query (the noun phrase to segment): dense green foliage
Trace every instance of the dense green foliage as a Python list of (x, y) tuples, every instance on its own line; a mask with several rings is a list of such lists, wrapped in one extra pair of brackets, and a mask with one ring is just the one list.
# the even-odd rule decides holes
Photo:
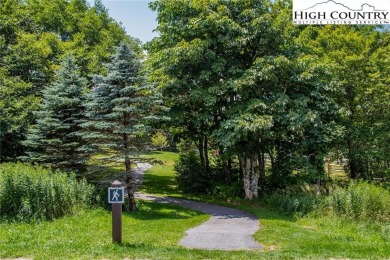
[[(347, 169), (351, 178), (365, 178), (371, 180), (376, 176), (385, 182), (388, 178), (389, 160), (388, 150), (389, 82), (389, 60), (383, 56), (389, 48), (389, 33), (365, 26), (293, 26), (291, 20), (291, 1), (225, 1), (221, 0), (205, 1), (190, 1), (162, 0), (151, 3), (151, 8), (158, 12), (158, 29), (160, 36), (149, 43), (151, 75), (152, 79), (158, 82), (171, 109), (172, 125), (175, 129), (176, 138), (192, 140), (197, 146), (201, 166), (206, 173), (211, 171), (210, 153), (218, 154), (222, 173), (228, 185), (235, 181), (243, 182), (247, 198), (258, 196), (258, 181), (263, 192), (272, 189), (283, 189), (290, 185), (304, 182), (325, 185), (324, 160), (335, 154), (347, 160)], [(233, 161), (239, 162), (240, 180), (233, 179)]]
[(33, 85), (25, 82), (17, 77), (7, 77), (5, 72), (0, 67), (0, 97), (1, 95), (0, 104), (0, 161), (15, 160), (17, 156), (22, 154), (25, 149), (20, 140), (25, 139), (25, 134), (33, 117), (32, 112), (38, 108), (38, 103), (39, 99), (34, 95), (29, 94), (33, 89)]
[(153, 85), (147, 83), (143, 74), (141, 61), (131, 46), (123, 41), (119, 46), (108, 67), (108, 76), (96, 76), (93, 82), (94, 84), (90, 92), (87, 96), (86, 111), (86, 121), (82, 124), (83, 130), (82, 138), (88, 142), (88, 150), (94, 152), (102, 152), (108, 154), (103, 160), (112, 162), (119, 161), (124, 162), (124, 168), (126, 177), (127, 189), (131, 209), (136, 210), (134, 195), (134, 185), (132, 179), (132, 155), (137, 154), (145, 148), (153, 123), (161, 119), (158, 115), (163, 108), (162, 101)]
[(84, 131), (83, 137), (87, 140), (91, 149), (96, 152), (99, 151), (105, 152), (110, 151), (112, 156), (108, 159), (124, 160), (126, 173), (131, 171), (131, 161), (129, 156), (133, 153), (138, 153), (141, 148), (145, 145), (145, 139), (148, 135), (151, 129), (151, 123), (159, 119), (157, 114), (162, 107), (162, 102), (152, 85), (148, 84), (142, 74), (142, 65), (139, 58), (132, 48), (127, 44), (123, 42), (119, 46), (108, 67), (109, 72), (107, 76), (96, 76), (93, 81), (94, 85), (87, 96), (86, 111), (87, 118), (86, 122), (82, 124)]
[(0, 217), (10, 217), (25, 221), (34, 220), (40, 220), (44, 219), (49, 220), (61, 217), (67, 214), (73, 213), (78, 208), (91, 205), (93, 191), (93, 187), (84, 181), (77, 181), (74, 174), (68, 175), (58, 171), (54, 172), (44, 169), (41, 167), (18, 163), (2, 163), (0, 169)]
[(334, 218), (338, 218), (347, 219), (355, 221), (368, 221), (380, 223), (388, 223), (390, 219), (390, 210), (388, 206), (390, 202), (390, 194), (389, 190), (370, 183), (353, 181), (346, 187), (334, 187), (330, 189), (329, 194), (323, 195), (308, 191), (298, 189), (279, 191), (264, 195), (261, 200), (268, 208), (282, 212), (286, 214), (296, 214), (300, 216), (311, 214), (315, 216), (326, 216)]
[[(333, 139), (333, 130), (334, 101), (328, 95), (332, 90), (320, 75), (327, 76), (324, 69), (316, 65), (292, 43), (300, 31), (300, 27), (293, 27), (289, 21), (286, 6), (279, 3), (275, 4), (265, 1), (206, 1), (180, 2), (167, 0), (156, 2), (151, 6), (159, 12), (159, 30), (162, 35), (148, 46), (152, 53), (151, 62), (155, 72), (154, 76), (159, 79), (168, 100), (172, 105), (172, 116), (176, 124), (198, 145), (201, 164), (206, 171), (210, 170), (208, 145), (215, 143), (213, 148), (220, 152), (223, 170), (231, 182), (231, 170), (229, 164), (233, 157), (238, 157), (248, 197), (257, 196), (257, 179), (259, 174), (261, 184), (265, 186), (265, 153), (272, 158), (272, 174), (270, 179), (274, 187), (283, 187), (294, 170), (309, 172), (313, 180), (322, 179), (324, 174), (322, 166), (327, 144)], [(187, 22), (189, 26), (179, 26)], [(252, 37), (245, 37), (249, 32)], [(169, 26), (174, 23), (176, 27)]]
[(315, 194), (307, 192), (300, 192), (276, 191), (269, 194), (264, 195), (261, 199), (266, 207), (270, 208), (270, 209), (282, 212), (288, 215), (293, 215), (302, 216), (312, 212), (316, 205), (320, 202), (323, 197), (319, 197)]
[(84, 122), (84, 105), (85, 101), (84, 94), (86, 90), (86, 80), (79, 75), (78, 68), (73, 57), (67, 56), (61, 64), (61, 68), (57, 73), (57, 80), (43, 90), (42, 103), (39, 111), (35, 112), (36, 120), (36, 125), (30, 129), (27, 135), (27, 139), (24, 143), (28, 148), (27, 152), (28, 156), (26, 159), (39, 164), (66, 171), (74, 171), (78, 173), (83, 173), (86, 169), (86, 165), (87, 153), (83, 151), (83, 147), (87, 142), (80, 137), (81, 124)]
[(328, 26), (324, 28), (309, 27), (304, 30), (299, 41), (306, 46), (304, 51), (314, 57), (314, 61), (320, 66), (327, 66), (332, 75), (330, 81), (336, 90), (333, 94), (339, 109), (337, 124), (343, 128), (343, 134), (333, 146), (349, 160), (347, 170), (352, 179), (361, 178), (369, 180), (376, 178), (388, 178), (389, 160), (388, 146), (389, 142), (389, 110), (390, 106), (389, 99), (389, 59), (383, 54), (389, 52), (390, 48), (389, 33), (378, 32), (374, 27), (356, 27), (350, 26), (332, 27)]
[[(178, 188), (182, 192), (189, 194), (197, 195), (206, 194), (213, 195), (225, 198), (244, 198), (245, 196), (244, 189), (241, 183), (237, 181), (227, 184), (221, 171), (221, 163), (216, 156), (210, 155), (211, 162), (209, 171), (205, 171), (200, 162), (199, 156), (194, 149), (187, 150), (183, 147), (181, 147), (182, 150), (179, 154), (179, 159), (174, 163), (175, 178)], [(233, 167), (232, 176), (234, 180), (238, 180), (238, 171), (237, 167)]]
[(86, 0), (41, 0), (37, 1), (11, 0), (0, 0), (0, 90), (1, 94), (0, 105), (0, 161), (11, 161), (24, 154), (25, 148), (21, 143), (26, 137), (26, 133), (30, 125), (34, 123), (34, 117), (31, 112), (37, 109), (37, 103), (42, 95), (42, 90), (55, 81), (55, 72), (58, 68), (60, 62), (68, 52), (73, 53), (74, 57), (83, 77), (91, 78), (92, 74), (105, 72), (104, 63), (108, 62), (117, 45), (124, 40), (132, 44), (133, 48), (138, 48), (138, 42), (126, 35), (124, 29), (116, 22), (108, 16), (108, 12), (101, 3), (101, 1), (97, 0), (95, 6), (90, 7)]
[(166, 135), (163, 132), (159, 131), (153, 135), (151, 139), (152, 145), (161, 149), (159, 150), (162, 151), (162, 149), (168, 147), (169, 145)]
[[(126, 35), (124, 29), (110, 17), (100, 0), (92, 7), (84, 0), (0, 0), (0, 162), (25, 158), (60, 171), (52, 172), (46, 168), (21, 164), (0, 164), (0, 215), (5, 218), (24, 220), (57, 218), (73, 212), (75, 207), (91, 204), (93, 188), (65, 172), (88, 170), (88, 178), (97, 180), (93, 170), (100, 167), (107, 172), (102, 178), (116, 174), (129, 177), (128, 198), (135, 206), (130, 172), (136, 161), (154, 157), (163, 162), (146, 172), (144, 192), (186, 197), (181, 191), (192, 194), (191, 198), (229, 201), (256, 214), (261, 220), (262, 228), (254, 237), (264, 245), (264, 252), (214, 252), (184, 249), (175, 247), (184, 230), (206, 218), (191, 211), (141, 202), (138, 213), (126, 213), (127, 230), (135, 231), (124, 246), (112, 246), (107, 243), (108, 213), (101, 210), (80, 213), (82, 226), (78, 224), (78, 216), (36, 226), (1, 223), (0, 236), (6, 243), (1, 244), (0, 257), (29, 256), (47, 258), (60, 255), (66, 258), (124, 258), (129, 256), (129, 246), (134, 258), (263, 258), (388, 258), (390, 235), (389, 187), (390, 175), (390, 32), (374, 26), (294, 26), (291, 21), (291, 1), (227, 0), (155, 0), (149, 6), (157, 12), (159, 37), (147, 44), (147, 53), (140, 50), (140, 42)], [(181, 152), (175, 165), (177, 154), (156, 152), (142, 157), (132, 157), (152, 142), (161, 149), (167, 144), (160, 133), (166, 133)], [(336, 180), (329, 169), (334, 160), (343, 161), (338, 167), (340, 180)], [(45, 237), (34, 240), (30, 248), (24, 245), (40, 235), (41, 228)], [(166, 116), (173, 120), (165, 124), (154, 124)], [(96, 159), (110, 160), (111, 164), (98, 163)], [(167, 111), (163, 104), (171, 109), (163, 117), (160, 111)], [(84, 164), (91, 153), (89, 169)], [(85, 231), (80, 238), (75, 230)], [(74, 255), (74, 246), (82, 248)], [(350, 181), (363, 178), (369, 182)], [(153, 141), (149, 138), (152, 133), (157, 133)], [(48, 250), (42, 251), (42, 240)], [(241, 200), (245, 196), (254, 201)]]
[[(162, 101), (170, 108), (170, 124), (161, 125), (164, 132), (170, 131), (175, 142), (181, 140), (195, 142), (202, 171), (206, 174), (217, 174), (222, 186), (242, 184), (249, 199), (258, 196), (258, 186), (263, 193), (301, 183), (327, 184), (323, 163), (342, 158), (351, 179), (358, 179), (389, 181), (389, 155), (389, 61), (387, 57), (390, 46), (389, 32), (373, 26), (294, 26), (291, 21), (291, 1), (285, 1), (163, 0), (155, 1), (149, 6), (158, 13), (158, 37), (147, 44), (148, 54), (141, 54), (140, 42), (125, 35), (123, 28), (110, 18), (101, 1), (96, 1), (92, 7), (84, 0), (25, 1), (13, 0), (2, 0), (0, 10), (0, 82), (1, 86), (0, 115), (0, 161), (11, 161), (25, 154), (28, 143), (39, 150), (51, 140), (36, 132), (39, 125), (51, 125), (41, 119), (51, 110), (38, 105), (59, 82), (60, 61), (69, 53), (73, 55), (81, 76), (86, 79), (90, 120), (89, 147), (84, 145), (83, 152), (90, 152), (99, 147), (112, 156), (112, 150), (122, 153), (120, 139), (126, 140), (125, 156), (146, 143), (137, 141), (148, 136), (150, 121), (158, 121), (154, 110), (161, 110)], [(85, 160), (78, 147), (83, 141), (76, 140), (61, 159), (50, 160), (52, 166), (66, 170), (81, 170), (69, 153), (81, 159), (77, 164)], [(112, 56), (120, 42), (126, 43), (133, 54), (127, 56), (133, 65), (134, 79), (118, 72), (121, 58)], [(112, 129), (110, 144), (100, 142), (103, 131), (106, 138)], [(140, 59), (144, 59), (148, 66), (148, 74), (142, 68)], [(123, 123), (113, 125), (114, 118), (123, 119)], [(154, 93), (162, 89), (164, 100)], [(112, 92), (115, 83), (124, 85)], [(30, 139), (23, 143), (30, 127)], [(35, 161), (49, 163), (37, 157)], [(125, 158), (128, 170), (131, 162)], [(148, 118), (148, 123), (138, 121)], [(146, 82), (148, 76), (153, 84)], [(101, 66), (110, 61), (110, 66)], [(106, 119), (98, 123), (101, 116)]]
[(390, 223), (390, 194), (389, 190), (364, 182), (351, 182), (347, 188), (336, 188), (332, 190), (329, 195), (325, 198), (320, 207), (321, 213), (325, 215), (332, 215), (344, 218), (361, 221), (361, 220), (372, 221), (383, 223)]
[(212, 177), (210, 173), (205, 172), (200, 163), (199, 157), (195, 153), (195, 151), (191, 151), (184, 154), (180, 154), (179, 158), (174, 167), (176, 174), (176, 179), (179, 189), (187, 193), (204, 193), (211, 187)]

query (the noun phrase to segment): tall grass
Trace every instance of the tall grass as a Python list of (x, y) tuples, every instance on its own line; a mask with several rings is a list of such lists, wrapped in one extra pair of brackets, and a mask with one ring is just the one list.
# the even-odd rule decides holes
[[(282, 212), (290, 215), (294, 214), (301, 216), (311, 213), (320, 216), (334, 216), (357, 221), (372, 221), (380, 223), (390, 223), (390, 193), (388, 189), (366, 182), (351, 181), (347, 187), (335, 187), (331, 188), (328, 195), (317, 195), (313, 192), (301, 190), (290, 190), (274, 192), (263, 196), (262, 201), (268, 208)], [(384, 233), (390, 233), (387, 228)]]
[(347, 188), (342, 188), (338, 187), (331, 190), (328, 196), (323, 200), (319, 208), (319, 212), (323, 214), (329, 214), (356, 220), (365, 220), (379, 222), (390, 222), (390, 193), (387, 189), (365, 182), (360, 182), (352, 181)]
[(267, 208), (276, 211), (282, 212), (289, 215), (294, 215), (302, 216), (307, 214), (313, 210), (315, 206), (319, 203), (320, 197), (316, 196), (314, 193), (306, 191), (277, 191), (269, 194), (263, 195), (263, 202)]
[(60, 217), (73, 212), (75, 206), (90, 205), (93, 192), (93, 187), (83, 180), (78, 182), (74, 174), (69, 175), (58, 171), (53, 172), (42, 167), (19, 163), (6, 163), (0, 165), (0, 216), (7, 217), (16, 218), (20, 220), (45, 219), (49, 220)]

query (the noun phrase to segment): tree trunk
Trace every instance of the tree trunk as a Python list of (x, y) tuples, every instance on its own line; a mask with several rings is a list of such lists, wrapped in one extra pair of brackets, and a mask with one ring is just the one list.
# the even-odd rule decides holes
[[(359, 147), (356, 147), (355, 140), (356, 140), (352, 132), (356, 129), (353, 127), (351, 127), (347, 135), (348, 158), (349, 162), (348, 167), (349, 165), (350, 177), (352, 179), (356, 179), (360, 177), (359, 170), (359, 160), (356, 155), (356, 151)], [(355, 121), (355, 116), (356, 112), (355, 105), (355, 98), (356, 96), (354, 86), (348, 85), (345, 90), (346, 95), (348, 102), (348, 107), (350, 111), (349, 120), (348, 125), (353, 126)]]
[(133, 177), (131, 173), (128, 173), (127, 177), (126, 178), (126, 187), (129, 200), (129, 207), (130, 211), (136, 211), (137, 209), (136, 203), (135, 200), (135, 183)]
[(231, 161), (230, 157), (227, 161), (224, 157), (222, 160), (222, 165), (223, 173), (226, 178), (226, 182), (229, 186), (232, 182), (231, 169)]
[(200, 158), (201, 167), (204, 169), (205, 169), (205, 162), (204, 151), (204, 147), (203, 136), (201, 136), (200, 138), (199, 136), (198, 143), (198, 147)]
[(257, 198), (258, 196), (258, 179), (259, 173), (258, 154), (256, 153), (252, 153), (249, 157), (247, 156), (243, 156), (239, 158), (243, 171), (243, 176), (244, 188), (246, 196), (246, 198), (250, 199)]
[(243, 167), (241, 159), (240, 161), (240, 156), (239, 159), (239, 181), (243, 181), (244, 177), (243, 172)]
[(231, 167), (232, 161), (229, 155), (228, 160), (226, 160), (227, 157), (225, 153), (224, 155), (223, 147), (219, 147), (219, 155), (221, 159), (223, 174), (226, 178), (226, 183), (230, 185), (232, 182), (232, 175), (231, 171), (232, 165)]
[(227, 164), (227, 173), (226, 171), (227, 176), (228, 184), (231, 184), (232, 182), (232, 159), (229, 157)]
[(347, 143), (348, 145), (348, 163), (350, 174), (350, 178), (353, 179), (357, 179), (357, 163), (355, 160), (353, 153), (353, 149), (352, 140), (349, 139)]
[(131, 162), (127, 155), (125, 155), (125, 165), (126, 173), (130, 173), (131, 171)]
[(370, 168), (369, 160), (366, 157), (365, 162), (364, 173), (366, 180), (367, 180), (371, 181)]
[(273, 151), (269, 148), (268, 149), (268, 153), (270, 157), (271, 167), (272, 170), (274, 167), (275, 160), (274, 159)]
[(329, 181), (331, 178), (331, 171), (332, 173), (331, 164), (331, 160), (329, 159), (326, 161), (327, 165), (327, 177)]
[(260, 151), (258, 158), (259, 164), (259, 176), (260, 186), (263, 188), (265, 188), (266, 184), (265, 165), (266, 161), (265, 159), (265, 156), (263, 148), (261, 148)]
[(131, 169), (131, 161), (128, 155), (129, 153), (129, 139), (127, 134), (123, 134), (124, 148), (125, 165), (126, 173), (127, 176), (125, 182), (126, 182), (126, 186), (129, 202), (129, 208), (132, 212), (137, 210), (134, 193), (135, 191), (135, 184), (133, 180)]
[(205, 169), (207, 173), (210, 173), (210, 166), (208, 152), (208, 139), (206, 135), (204, 138), (204, 149), (205, 165)]

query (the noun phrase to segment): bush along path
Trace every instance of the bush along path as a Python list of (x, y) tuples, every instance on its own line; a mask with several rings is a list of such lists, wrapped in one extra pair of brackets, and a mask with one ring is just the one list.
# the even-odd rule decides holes
[[(206, 213), (211, 215), (210, 219), (204, 223), (187, 231), (185, 237), (180, 241), (180, 245), (189, 248), (215, 250), (251, 250), (262, 249), (262, 246), (254, 240), (253, 235), (260, 227), (258, 219), (253, 215), (239, 210), (217, 205), (206, 203), (180, 199), (164, 197), (141, 193), (137, 192), (135, 196), (139, 199), (171, 204), (180, 206)], [(139, 163), (133, 175), (136, 180), (137, 178), (137, 183), (142, 183), (143, 175), (144, 171), (152, 166), (146, 163)]]

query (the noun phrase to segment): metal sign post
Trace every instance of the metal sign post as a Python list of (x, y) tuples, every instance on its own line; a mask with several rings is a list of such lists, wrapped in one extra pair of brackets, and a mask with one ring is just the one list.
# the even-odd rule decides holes
[(122, 183), (117, 180), (116, 179), (108, 189), (108, 202), (112, 204), (112, 237), (113, 243), (122, 243), (122, 205), (124, 202), (124, 188), (122, 187)]

